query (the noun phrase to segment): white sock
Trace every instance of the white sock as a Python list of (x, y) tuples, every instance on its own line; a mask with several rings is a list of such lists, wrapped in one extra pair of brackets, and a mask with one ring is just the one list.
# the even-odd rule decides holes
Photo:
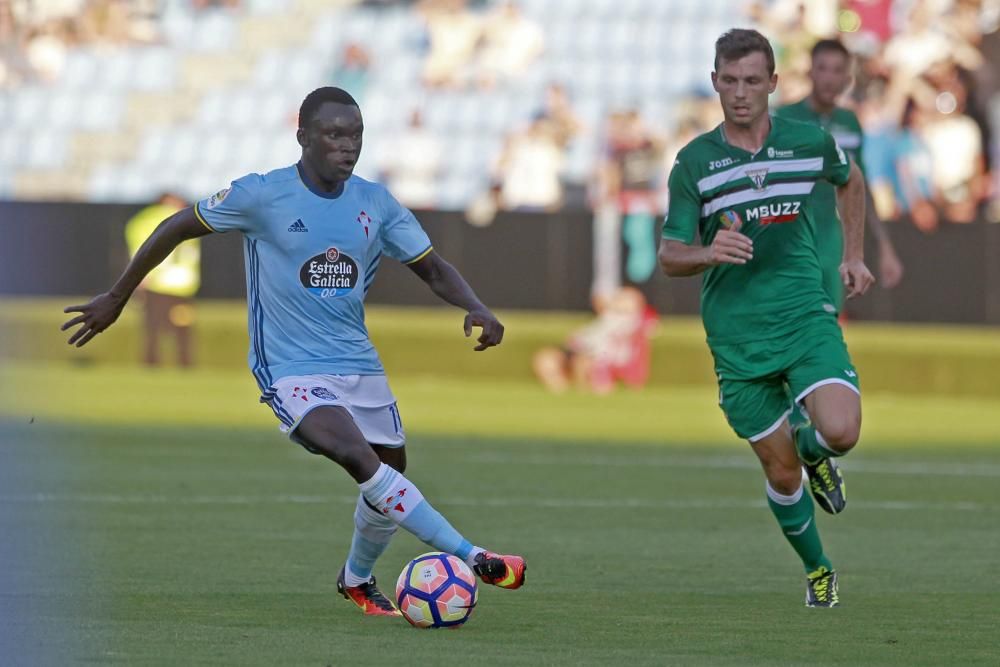
[(471, 568), (476, 564), (475, 558), (479, 553), (483, 553), (487, 550), (477, 546), (473, 546), (467, 558), (465, 558), (465, 563)]
[(344, 570), (344, 580), (345, 586), (350, 588), (359, 586), (369, 581), (369, 577), (361, 577), (354, 574), (350, 567), (350, 563), (346, 563)]

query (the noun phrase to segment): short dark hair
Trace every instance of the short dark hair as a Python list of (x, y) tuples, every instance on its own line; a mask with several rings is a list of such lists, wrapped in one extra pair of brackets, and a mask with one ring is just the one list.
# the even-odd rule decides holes
[(717, 72), (721, 60), (732, 61), (742, 58), (754, 52), (760, 52), (764, 54), (767, 62), (769, 76), (775, 73), (775, 59), (773, 50), (768, 40), (758, 31), (751, 29), (740, 29), (736, 28), (726, 32), (717, 39), (715, 46), (716, 52), (714, 66)]
[(298, 126), (303, 129), (312, 119), (320, 107), (325, 103), (339, 103), (359, 108), (357, 101), (346, 91), (340, 88), (327, 86), (315, 89), (306, 96), (300, 107), (298, 121)]
[(818, 54), (825, 52), (834, 52), (839, 53), (849, 60), (851, 57), (850, 53), (841, 41), (834, 39), (822, 39), (815, 43), (811, 50), (811, 58), (815, 59)]

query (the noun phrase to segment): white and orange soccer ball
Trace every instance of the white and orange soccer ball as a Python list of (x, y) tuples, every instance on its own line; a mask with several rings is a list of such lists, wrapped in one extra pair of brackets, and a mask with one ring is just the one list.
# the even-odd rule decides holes
[(417, 557), (406, 565), (398, 578), (396, 588), (396, 603), (403, 616), (416, 628), (457, 628), (468, 620), (478, 600), (478, 589), (476, 576), (464, 562), (455, 556), (440, 552), (430, 552)]

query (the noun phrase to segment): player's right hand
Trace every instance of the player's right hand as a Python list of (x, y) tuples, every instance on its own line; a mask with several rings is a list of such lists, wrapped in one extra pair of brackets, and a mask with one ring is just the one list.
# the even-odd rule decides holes
[(750, 238), (739, 231), (742, 225), (742, 221), (738, 221), (729, 228), (719, 229), (709, 247), (709, 263), (715, 265), (723, 263), (734, 264), (744, 264), (753, 258), (753, 243)]
[(482, 327), (482, 333), (477, 339), (478, 344), (474, 347), (474, 351), (481, 351), (500, 344), (504, 333), (504, 327), (490, 310), (483, 309), (476, 309), (469, 312), (465, 317), (464, 326), (465, 337), (470, 337), (473, 332), (473, 327)]
[(79, 324), (82, 324), (68, 340), (68, 344), (81, 347), (116, 321), (124, 307), (126, 300), (108, 293), (102, 293), (86, 304), (69, 306), (64, 309), (64, 313), (70, 313), (77, 312), (81, 314), (65, 322), (61, 327), (61, 332)]

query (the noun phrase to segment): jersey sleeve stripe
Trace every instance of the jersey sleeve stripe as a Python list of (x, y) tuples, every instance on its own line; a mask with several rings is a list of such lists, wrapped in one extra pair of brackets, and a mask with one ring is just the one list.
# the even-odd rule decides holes
[(422, 259), (426, 256), (433, 251), (433, 246), (430, 246), (416, 256), (411, 259), (405, 261), (402, 263), (408, 265), (414, 263)]
[(199, 209), (199, 202), (196, 202), (193, 208), (194, 213), (199, 222), (209, 230), (209, 231), (218, 233), (217, 230), (212, 227), (207, 222), (204, 218)]

